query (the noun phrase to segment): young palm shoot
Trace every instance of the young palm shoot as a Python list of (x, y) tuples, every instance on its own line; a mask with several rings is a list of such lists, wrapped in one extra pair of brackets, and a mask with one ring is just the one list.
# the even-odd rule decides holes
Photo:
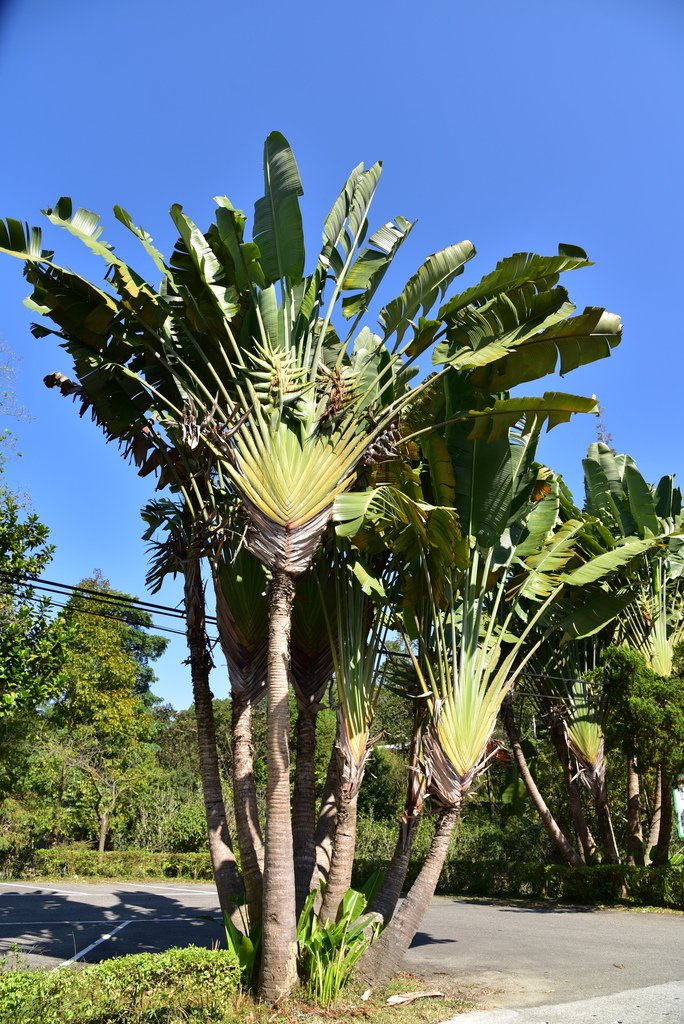
[(370, 734), (381, 681), (381, 666), (388, 627), (388, 618), (383, 603), (385, 595), (382, 583), (371, 575), (360, 561), (351, 554), (349, 546), (337, 550), (333, 568), (336, 598), (336, 622), (328, 622), (338, 705), (338, 728), (337, 751), (339, 779), (337, 817), (334, 850), (320, 910), (320, 921), (325, 924), (335, 920), (344, 895), (350, 886), (355, 848), (357, 800), (367, 761), (376, 738)]
[[(425, 695), (428, 719), (422, 742), (422, 768), (426, 778), (426, 790), (439, 809), (434, 838), (427, 858), (406, 899), (359, 965), (359, 972), (367, 981), (382, 982), (398, 970), (433, 895), (447, 854), (450, 836), (459, 820), (465, 800), (478, 776), (487, 768), (492, 756), (491, 738), (502, 703), (544, 637), (532, 638), (533, 632), (563, 588), (556, 576), (574, 553), (574, 535), (580, 524), (569, 530), (549, 528), (545, 506), (531, 510), (519, 549), (517, 574), (512, 600), (508, 592), (516, 550), (513, 542), (484, 549), (471, 537), (469, 562), (464, 572), (446, 572), (443, 606), (432, 581), (428, 580), (429, 610), (424, 621), (414, 623), (420, 639), (420, 657), (406, 644)], [(547, 524), (542, 533), (536, 519)]]

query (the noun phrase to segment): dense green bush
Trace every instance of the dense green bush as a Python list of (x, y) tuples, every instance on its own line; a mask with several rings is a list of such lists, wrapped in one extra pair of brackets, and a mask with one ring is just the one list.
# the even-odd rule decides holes
[[(212, 881), (212, 872), (208, 853), (150, 853), (146, 851), (130, 850), (106, 852), (101, 855), (91, 849), (58, 847), (34, 852), (30, 865), (31, 870), (38, 876), (74, 876), (98, 878), (173, 878)], [(13, 865), (9, 864), (3, 869), (7, 874)]]
[[(552, 900), (583, 904), (611, 904), (622, 902), (633, 905), (663, 907), (684, 910), (684, 867), (643, 868), (624, 865), (600, 865), (578, 869), (566, 865), (530, 864), (501, 861), (465, 861), (449, 858), (446, 862), (436, 890), (438, 895), (486, 897), (508, 899)], [(378, 861), (356, 860), (353, 884), (358, 884), (378, 866)], [(413, 882), (421, 863), (413, 861), (409, 870), (407, 886)]]
[(80, 969), (63, 969), (49, 972), (37, 970), (11, 970), (0, 974), (0, 1024), (66, 1024), (143, 1024), (174, 1019), (211, 1021), (224, 1019), (226, 999), (240, 987), (240, 966), (231, 952), (188, 947), (159, 954), (141, 954), (117, 958)]

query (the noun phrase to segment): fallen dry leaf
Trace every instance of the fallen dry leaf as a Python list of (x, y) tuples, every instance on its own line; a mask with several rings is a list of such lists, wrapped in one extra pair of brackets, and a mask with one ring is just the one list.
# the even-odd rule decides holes
[(411, 992), (396, 994), (389, 997), (386, 1001), (386, 1005), (394, 1006), (407, 1004), (422, 998), (444, 998), (443, 992), (433, 991), (431, 992)]

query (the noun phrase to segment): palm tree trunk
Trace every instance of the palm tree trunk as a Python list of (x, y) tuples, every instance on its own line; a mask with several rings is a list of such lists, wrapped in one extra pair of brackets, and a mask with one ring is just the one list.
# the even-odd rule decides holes
[(666, 866), (668, 862), (673, 822), (673, 803), (671, 795), (672, 783), (672, 776), (661, 767), (661, 804), (660, 825), (658, 835), (658, 841), (653, 852), (652, 862), (654, 866)]
[(251, 717), (252, 705), (250, 698), (244, 691), (234, 689), (232, 697), (232, 718), (233, 790), (237, 837), (240, 854), (250, 925), (258, 924), (261, 920), (262, 908), (264, 847), (258, 814), (254, 773)]
[(610, 813), (605, 775), (603, 775), (592, 788), (596, 809), (598, 826), (605, 857), (608, 863), (619, 864), (621, 860), (617, 846)]
[(332, 749), (321, 799), (320, 809), (315, 834), (316, 863), (314, 876), (312, 880), (312, 888), (316, 886), (319, 880), (327, 881), (330, 869), (337, 819), (338, 796), (340, 787), (336, 743), (335, 742)]
[(557, 722), (551, 722), (550, 735), (563, 769), (563, 774), (576, 836), (581, 847), (584, 863), (590, 863), (594, 860), (596, 853), (596, 843), (589, 829), (582, 804), (581, 795), (578, 782), (573, 776), (571, 759), (564, 733)]
[(212, 665), (206, 637), (204, 597), (199, 557), (189, 552), (185, 565), (184, 588), (186, 628), (197, 728), (198, 748), (210, 857), (220, 905), (224, 915), (231, 915), (242, 894), (242, 885), (230, 839), (220, 778), (213, 710), (213, 697), (209, 685), (209, 676)]
[(414, 700), (414, 720), (408, 764), (408, 772), (407, 787), (404, 810), (398, 832), (394, 853), (379, 887), (368, 908), (369, 913), (377, 913), (386, 925), (390, 921), (395, 911), (408, 871), (412, 848), (416, 833), (423, 802), (423, 792), (418, 773), (418, 754), (420, 742), (421, 722), (423, 712), (419, 701)]
[(640, 780), (636, 768), (636, 759), (632, 756), (627, 757), (627, 812), (628, 834), (628, 863), (634, 865), (645, 866), (643, 835), (641, 820), (640, 793)]
[(430, 849), (422, 868), (403, 903), (378, 938), (363, 955), (357, 967), (356, 976), (369, 985), (384, 984), (400, 970), (406, 951), (418, 930), (433, 897), (448, 850), (450, 837), (460, 817), (460, 808), (450, 808), (441, 812)]
[(315, 772), (315, 758), (317, 707), (299, 703), (296, 727), (296, 760), (293, 797), (292, 822), (294, 834), (297, 838), (294, 850), (295, 883), (296, 895), (296, 912), (298, 917), (310, 891), (316, 864), (315, 829), (316, 799)]
[(511, 744), (512, 750), (516, 764), (533, 803), (547, 832), (567, 863), (576, 867), (581, 867), (585, 865), (582, 859), (566, 838), (546, 804), (531, 774), (519, 740), (511, 703), (508, 699), (502, 704), (502, 719)]
[(368, 908), (368, 913), (378, 913), (385, 925), (390, 921), (395, 911), (408, 871), (412, 848), (418, 825), (418, 817), (413, 815), (401, 822), (393, 855), (379, 888)]
[(296, 982), (296, 914), (294, 865), (290, 797), (289, 717), (288, 694), (290, 654), (289, 647), (294, 587), (293, 576), (282, 570), (275, 570), (269, 592), (270, 608), (268, 666), (267, 773), (267, 808), (263, 890), (263, 920), (260, 995), (267, 1002), (273, 1003), (289, 993)]
[(337, 821), (334, 846), (330, 869), (319, 915), (320, 922), (324, 925), (335, 920), (343, 897), (351, 883), (356, 840), (356, 831), (358, 791), (351, 798), (342, 794), (337, 811)]
[(657, 766), (654, 793), (653, 808), (645, 857), (646, 864), (652, 863), (653, 852), (658, 842), (662, 810), (662, 801), (663, 795), (661, 766)]

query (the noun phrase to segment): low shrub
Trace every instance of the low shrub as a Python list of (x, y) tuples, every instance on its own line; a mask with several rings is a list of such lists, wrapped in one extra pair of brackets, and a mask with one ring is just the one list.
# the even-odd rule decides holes
[[(637, 867), (625, 865), (601, 865), (579, 868), (562, 865), (530, 864), (501, 861), (464, 861), (448, 858), (445, 864), (436, 890), (439, 895), (486, 897), (505, 899), (549, 900), (590, 905), (624, 903), (636, 906), (650, 906), (684, 910), (684, 867)], [(379, 863), (364, 860), (356, 862), (354, 875), (356, 885), (377, 868)], [(405, 887), (409, 887), (420, 869), (420, 862), (412, 862)]]
[(39, 970), (11, 970), (0, 974), (0, 1024), (67, 1024), (144, 1024), (174, 1019), (212, 1021), (224, 1020), (226, 999), (240, 987), (241, 968), (231, 952), (188, 947), (157, 954), (142, 954), (120, 957), (80, 969), (66, 968), (48, 972)]
[(35, 852), (32, 864), (34, 872), (38, 875), (69, 877), (74, 876), (100, 878), (172, 878), (211, 881), (213, 877), (208, 853), (154, 853), (134, 850), (108, 851), (101, 855), (96, 851), (89, 849), (58, 847)]

